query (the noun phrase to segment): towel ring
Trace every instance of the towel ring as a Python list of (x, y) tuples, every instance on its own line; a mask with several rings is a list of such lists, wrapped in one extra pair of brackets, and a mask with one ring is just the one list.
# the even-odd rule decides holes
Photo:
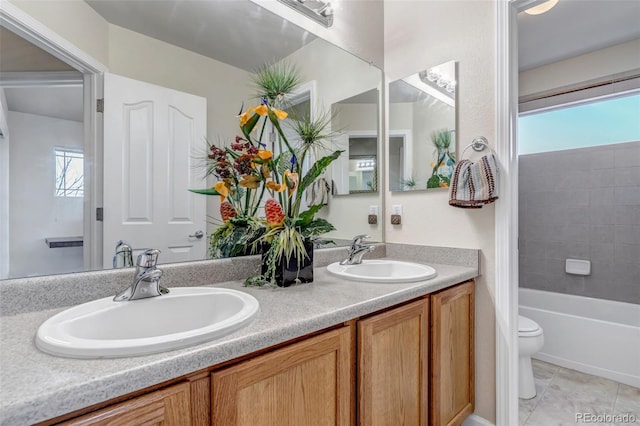
[(465, 153), (469, 148), (473, 148), (473, 150), (477, 152), (481, 152), (485, 150), (487, 147), (493, 154), (493, 150), (489, 147), (488, 140), (483, 136), (479, 136), (475, 138), (474, 138), (470, 144), (464, 148), (460, 157), (462, 159)]

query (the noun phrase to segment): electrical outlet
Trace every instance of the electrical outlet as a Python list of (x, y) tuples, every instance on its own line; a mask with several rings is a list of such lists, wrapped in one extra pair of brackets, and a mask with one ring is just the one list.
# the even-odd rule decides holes
[(394, 204), (393, 206), (392, 204), (392, 214), (395, 215), (402, 215), (402, 205), (398, 204)]
[(369, 215), (378, 215), (378, 206), (376, 205), (370, 205), (369, 208)]

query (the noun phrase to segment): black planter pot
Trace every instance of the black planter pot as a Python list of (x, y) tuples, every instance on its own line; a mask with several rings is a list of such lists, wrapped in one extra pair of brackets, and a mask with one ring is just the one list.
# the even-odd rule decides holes
[[(298, 259), (291, 258), (287, 263), (286, 257), (276, 264), (274, 277), (277, 286), (282, 287), (288, 287), (294, 284), (301, 283), (308, 283), (313, 282), (313, 250), (314, 246), (313, 241), (309, 239), (304, 241), (304, 245), (307, 255), (303, 260), (299, 270), (298, 267)], [(266, 250), (264, 250), (262, 256), (261, 272), (263, 276), (267, 273)]]

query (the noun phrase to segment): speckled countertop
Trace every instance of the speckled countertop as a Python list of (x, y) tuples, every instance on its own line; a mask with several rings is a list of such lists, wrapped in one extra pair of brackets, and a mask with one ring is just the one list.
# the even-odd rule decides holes
[[(437, 270), (438, 276), (430, 280), (403, 284), (375, 284), (346, 281), (330, 275), (325, 268), (316, 268), (313, 283), (282, 289), (264, 289), (243, 287), (241, 281), (229, 281), (213, 285), (243, 291), (256, 297), (260, 303), (260, 312), (250, 325), (230, 335), (196, 346), (147, 356), (113, 359), (84, 360), (60, 358), (42, 353), (35, 347), (34, 337), (40, 324), (54, 314), (66, 308), (60, 307), (0, 317), (0, 425), (23, 425), (45, 420), (169, 380), (313, 332), (362, 316), (447, 287), (478, 275), (477, 250), (467, 250), (467, 256), (476, 252), (476, 263), (464, 266), (427, 262)], [(402, 259), (425, 260), (426, 256), (413, 254)], [(397, 258), (394, 251), (387, 248), (386, 255)]]

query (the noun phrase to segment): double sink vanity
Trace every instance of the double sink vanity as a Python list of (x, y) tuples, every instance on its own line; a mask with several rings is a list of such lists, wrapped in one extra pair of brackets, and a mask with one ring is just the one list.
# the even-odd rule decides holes
[(0, 424), (89, 424), (244, 425), (460, 424), (474, 409), (474, 279), (478, 274), (478, 250), (382, 244), (359, 265), (338, 265), (345, 248), (321, 250), (315, 254), (315, 282), (282, 289), (243, 287), (242, 276), (259, 265), (257, 256), (164, 266), (163, 284), (171, 289), (170, 293), (147, 299), (113, 302), (114, 288), (119, 287), (131, 270), (88, 273), (5, 282), (2, 290), (0, 398)]

